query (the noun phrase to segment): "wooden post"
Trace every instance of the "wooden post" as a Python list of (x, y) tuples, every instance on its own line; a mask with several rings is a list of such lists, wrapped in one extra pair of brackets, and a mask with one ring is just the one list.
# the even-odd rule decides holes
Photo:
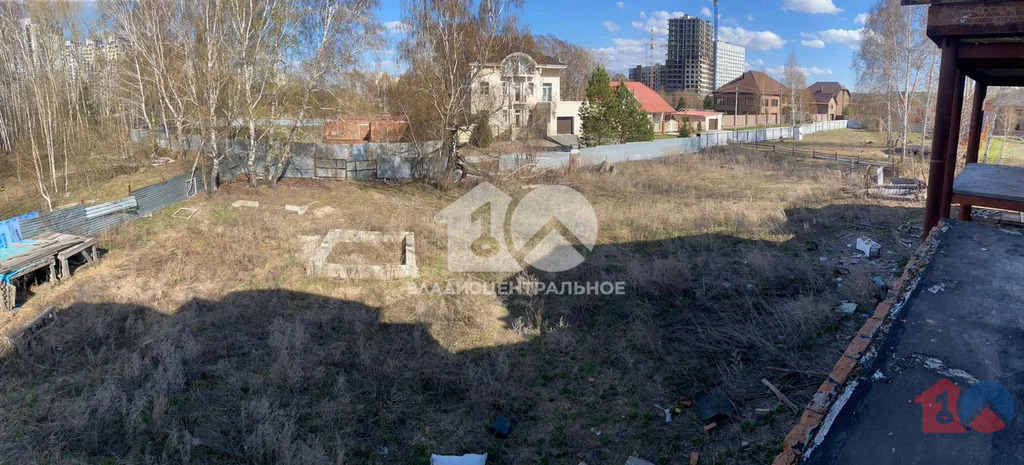
[(956, 61), (958, 52), (958, 42), (954, 39), (945, 38), (942, 45), (941, 60), (938, 81), (935, 116), (933, 129), (932, 150), (929, 171), (923, 237), (927, 237), (933, 227), (938, 224), (943, 191), (943, 182), (945, 174), (945, 153), (948, 140), (953, 97), (957, 71)]
[[(977, 83), (975, 89), (970, 122), (966, 158), (966, 164), (977, 163), (979, 157), (980, 143), (983, 128), (984, 112), (984, 101), (987, 95), (987, 85), (981, 83)], [(970, 221), (972, 207), (968, 204), (960, 204), (959, 220)]]
[(953, 99), (950, 120), (949, 135), (947, 140), (945, 158), (942, 198), (940, 206), (940, 218), (950, 218), (953, 185), (955, 174), (961, 124), (966, 75), (958, 68), (955, 79)]

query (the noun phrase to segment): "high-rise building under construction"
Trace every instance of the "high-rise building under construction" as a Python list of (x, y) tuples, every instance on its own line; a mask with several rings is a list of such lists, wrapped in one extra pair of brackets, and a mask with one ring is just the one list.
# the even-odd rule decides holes
[(692, 91), (702, 95), (710, 94), (714, 88), (714, 37), (712, 23), (690, 15), (685, 15), (681, 17), (669, 19), (669, 28), (666, 63), (662, 82), (666, 91)]

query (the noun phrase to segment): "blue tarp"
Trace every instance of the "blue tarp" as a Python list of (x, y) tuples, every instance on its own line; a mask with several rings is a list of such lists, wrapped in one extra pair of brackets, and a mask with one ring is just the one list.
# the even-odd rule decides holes
[(21, 233), (20, 220), (35, 218), (39, 217), (39, 212), (35, 211), (30, 213), (2, 221), (0, 221), (0, 250), (9, 247), (12, 243), (21, 242), (23, 238)]
[[(14, 244), (10, 244), (6, 247), (0, 248), (0, 261), (20, 255), (26, 254), (37, 248), (39, 243), (33, 240), (25, 240)], [(29, 264), (18, 269), (12, 270), (5, 273), (0, 273), (0, 281), (10, 284), (11, 277), (16, 275), (25, 269), (35, 264)]]

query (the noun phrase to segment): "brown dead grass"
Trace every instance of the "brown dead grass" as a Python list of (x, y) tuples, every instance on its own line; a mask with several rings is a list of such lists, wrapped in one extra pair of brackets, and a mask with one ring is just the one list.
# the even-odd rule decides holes
[[(331, 228), (415, 232), (421, 283), (464, 281), (468, 277), (446, 271), (445, 228), (432, 217), (469, 187), (443, 194), (419, 183), (396, 186), (339, 182), (288, 181), (275, 190), (228, 184), (213, 198), (198, 197), (182, 205), (200, 209), (191, 220), (171, 218), (172, 209), (124, 226), (101, 238), (109, 253), (95, 267), (82, 269), (66, 284), (41, 286), (6, 328), (50, 304), (59, 307), (58, 321), (0, 362), (4, 378), (0, 407), (7, 419), (0, 428), (0, 462), (247, 463), (426, 463), (430, 453), (489, 452), (493, 464), (621, 463), (631, 454), (659, 463), (677, 463), (694, 450), (702, 452), (702, 463), (765, 463), (779, 451), (779, 441), (796, 417), (782, 410), (756, 417), (754, 407), (775, 408), (779, 403), (758, 381), (768, 377), (798, 403), (806, 403), (862, 320), (833, 312), (839, 300), (853, 300), (870, 309), (880, 291), (865, 283), (874, 275), (893, 276), (909, 252), (893, 229), (907, 221), (917, 223), (918, 210), (863, 198), (861, 173), (839, 173), (829, 165), (729, 150), (618, 165), (616, 175), (580, 170), (500, 183), (513, 198), (526, 194), (519, 184), (561, 183), (579, 190), (593, 203), (600, 223), (598, 245), (583, 265), (557, 276), (531, 270), (517, 275), (472, 275), (483, 280), (623, 281), (628, 289), (624, 296), (521, 295), (512, 297), (410, 294), (407, 282), (359, 282), (309, 278), (304, 274), (299, 235), (321, 235)], [(662, 411), (713, 387), (726, 390), (737, 409), (709, 435), (693, 409), (683, 409), (672, 423), (664, 423)], [(884, 257), (873, 264), (841, 266), (838, 261), (854, 254), (845, 246), (863, 233), (884, 244)], [(516, 428), (508, 440), (491, 437), (484, 428), (498, 413), (510, 417)], [(315, 202), (338, 210), (322, 218), (285, 212), (283, 205)], [(260, 209), (234, 209), (229, 203), (241, 198), (261, 201)]]

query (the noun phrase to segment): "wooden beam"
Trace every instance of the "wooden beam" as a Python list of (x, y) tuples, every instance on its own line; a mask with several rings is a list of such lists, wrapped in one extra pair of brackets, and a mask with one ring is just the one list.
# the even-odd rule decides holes
[(1024, 212), (1024, 202), (1011, 200), (999, 199), (959, 194), (954, 194), (952, 201), (961, 205), (966, 204), (991, 208), (1020, 212)]
[[(979, 155), (981, 135), (983, 130), (984, 110), (984, 102), (987, 96), (987, 85), (979, 83), (975, 85), (975, 91), (972, 104), (971, 117), (969, 124), (969, 129), (966, 159), (966, 164), (977, 163)], [(971, 205), (962, 203), (959, 213), (959, 220), (969, 221), (971, 218)]]
[(945, 175), (945, 155), (949, 132), (954, 86), (956, 80), (957, 68), (956, 62), (958, 42), (954, 39), (943, 39), (937, 94), (934, 124), (934, 131), (927, 189), (927, 195), (924, 222), (924, 233), (925, 237), (938, 223), (942, 196), (944, 190), (943, 183)]
[(950, 118), (949, 135), (946, 146), (942, 199), (940, 206), (940, 217), (949, 219), (951, 208), (954, 182), (959, 144), (966, 76), (962, 71), (958, 70), (955, 79), (952, 106)]

